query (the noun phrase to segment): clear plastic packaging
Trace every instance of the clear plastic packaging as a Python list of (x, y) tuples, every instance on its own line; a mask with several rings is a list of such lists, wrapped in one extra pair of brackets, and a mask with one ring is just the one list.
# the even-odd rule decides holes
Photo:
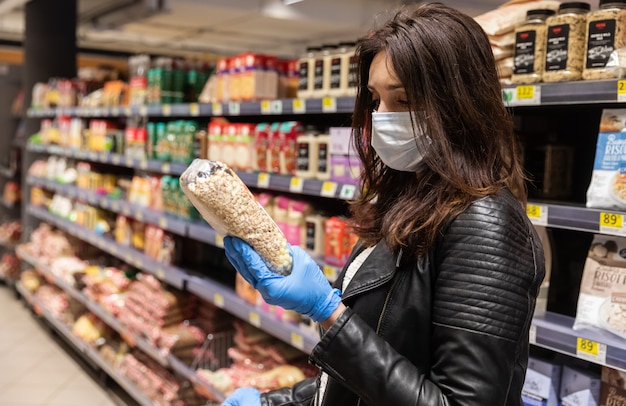
[(546, 21), (547, 27), (547, 44), (545, 70), (543, 76), (543, 82), (554, 82), (580, 80), (582, 76), (583, 64), (585, 52), (586, 16), (590, 9), (590, 4), (583, 2), (570, 2), (561, 4), (558, 15), (549, 17)]
[(271, 271), (281, 275), (287, 275), (291, 273), (292, 261), (286, 239), (284, 235), (269, 215), (257, 201), (247, 187), (230, 167), (220, 162), (196, 159), (181, 176), (180, 185), (185, 194), (207, 222), (221, 235), (230, 235), (238, 237), (247, 242), (265, 261)]
[(624, 78), (624, 66), (626, 66), (626, 0), (600, 0), (600, 9), (588, 14), (587, 19), (587, 42), (584, 68), (582, 78), (588, 80)]
[(555, 14), (554, 10), (546, 9), (528, 10), (526, 21), (515, 30), (515, 52), (513, 74), (510, 81), (514, 84), (526, 84), (537, 83), (541, 81), (544, 70), (545, 62), (547, 32), (546, 19)]

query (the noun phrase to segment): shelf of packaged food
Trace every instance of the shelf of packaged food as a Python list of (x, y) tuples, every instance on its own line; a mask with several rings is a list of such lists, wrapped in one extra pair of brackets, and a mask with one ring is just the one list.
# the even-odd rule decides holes
[(245, 300), (238, 296), (229, 288), (205, 279), (193, 276), (190, 276), (187, 282), (187, 290), (209, 302), (213, 303), (217, 306), (261, 329), (305, 352), (311, 352), (319, 340), (319, 336), (311, 330), (304, 329), (301, 325), (284, 321), (280, 319), (275, 315), (258, 308), (250, 305)]
[(622, 212), (614, 210), (588, 208), (581, 205), (568, 205), (530, 201), (527, 206), (527, 213), (530, 219), (533, 224), (565, 229), (587, 232), (614, 235), (626, 236), (626, 212)]
[(16, 288), (20, 294), (37, 314), (42, 317), (60, 334), (64, 337), (66, 341), (72, 345), (77, 352), (101, 369), (121, 386), (133, 399), (143, 406), (154, 406), (157, 404), (148, 398), (127, 379), (115, 370), (113, 366), (106, 362), (102, 356), (92, 347), (87, 343), (81, 340), (72, 333), (69, 328), (46, 310), (29, 291), (22, 287), (18, 281)]
[(533, 320), (530, 333), (530, 343), (535, 345), (599, 364), (626, 371), (626, 339), (604, 331), (587, 329), (581, 330), (573, 330), (574, 318), (549, 312), (542, 315), (536, 315)]
[[(234, 315), (248, 321), (278, 338), (289, 343), (305, 351), (310, 351), (318, 340), (317, 335), (303, 329), (298, 325), (284, 322), (275, 315), (251, 305), (238, 296), (232, 289), (210, 280), (196, 277), (187, 273), (183, 270), (172, 266), (163, 266), (133, 248), (119, 244), (108, 238), (97, 234), (93, 231), (52, 214), (42, 207), (29, 206), (28, 211), (31, 215), (49, 223), (115, 256), (140, 269), (157, 276), (160, 279), (180, 289), (185, 289), (215, 304)], [(172, 274), (177, 275), (173, 279)]]
[(122, 117), (135, 116), (158, 117), (194, 117), (229, 116), (292, 115), (334, 113), (351, 113), (354, 108), (355, 97), (326, 97), (317, 99), (285, 99), (242, 102), (212, 103), (188, 103), (153, 105), (87, 108), (89, 107), (53, 108), (32, 108), (28, 110), (27, 116), (33, 118), (44, 118), (58, 116), (97, 117)]
[[(287, 175), (271, 174), (263, 172), (236, 171), (238, 175), (248, 187), (315, 196), (348, 200), (352, 200), (358, 191), (355, 185), (314, 179), (308, 179)], [(32, 152), (43, 153), (108, 164), (152, 172), (180, 176), (186, 169), (188, 165), (184, 164), (134, 158), (119, 154), (104, 152), (87, 151), (60, 147), (60, 146), (29, 143), (27, 149)]]
[(599, 80), (597, 81), (583, 81), (548, 83), (529, 85), (504, 86), (502, 90), (504, 103), (511, 107), (561, 105), (607, 103), (617, 103), (626, 101), (626, 80)]
[(91, 312), (97, 316), (106, 324), (118, 333), (128, 344), (141, 350), (164, 367), (168, 367), (177, 372), (196, 385), (201, 385), (206, 392), (210, 393), (217, 399), (223, 399), (224, 395), (205, 382), (199, 379), (197, 375), (190, 368), (175, 357), (171, 355), (166, 355), (156, 348), (143, 338), (135, 336), (114, 316), (105, 310), (99, 305), (93, 301), (83, 293), (72, 286), (67, 282), (53, 273), (48, 266), (18, 246), (17, 250), (18, 256), (24, 261), (34, 266), (44, 277), (46, 281), (58, 287), (82, 304)]
[(29, 206), (28, 213), (61, 229), (74, 236), (95, 246), (135, 267), (151, 274), (170, 285), (179, 289), (183, 289), (187, 274), (182, 270), (176, 267), (158, 262), (135, 249), (135, 248), (123, 245), (106, 236), (100, 235), (89, 229), (53, 214), (41, 207)]

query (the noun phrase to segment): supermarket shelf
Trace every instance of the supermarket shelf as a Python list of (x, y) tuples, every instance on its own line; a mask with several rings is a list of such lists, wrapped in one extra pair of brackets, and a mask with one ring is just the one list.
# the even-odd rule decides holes
[(77, 107), (69, 108), (50, 108), (28, 109), (27, 117), (40, 118), (59, 116), (96, 117), (122, 117), (135, 116), (158, 117), (189, 117), (230, 116), (286, 115), (293, 114), (352, 113), (354, 106), (355, 97), (326, 97), (321, 99), (289, 99), (267, 100), (252, 102), (207, 103), (192, 103), (134, 106), (90, 108)]
[[(620, 86), (625, 87), (626, 83), (619, 80), (602, 80), (598, 81), (581, 81), (554, 83), (543, 83), (534, 85), (514, 86), (503, 86), (503, 99), (510, 107), (584, 104), (609, 103), (616, 103), (626, 101), (625, 95), (620, 95), (618, 90)], [(517, 93), (523, 89), (523, 94)]]
[(231, 289), (211, 281), (193, 276), (189, 276), (187, 283), (187, 290), (225, 310), (239, 318), (246, 321), (305, 352), (310, 353), (315, 346), (319, 341), (319, 337), (315, 332), (303, 329), (300, 325), (287, 323), (281, 320), (275, 315), (258, 308), (251, 306), (240, 297)]
[[(358, 191), (355, 185), (311, 179), (305, 179), (292, 176), (253, 172), (237, 171), (238, 175), (248, 187), (264, 189), (275, 191), (309, 195), (348, 200), (352, 200)], [(30, 151), (68, 157), (77, 159), (103, 163), (153, 172), (180, 176), (186, 169), (188, 165), (154, 160), (137, 159), (118, 154), (78, 150), (51, 145), (31, 144), (26, 148)]]
[(174, 370), (196, 385), (202, 385), (207, 393), (212, 393), (214, 397), (220, 401), (224, 399), (224, 395), (198, 378), (194, 371), (175, 357), (171, 355), (165, 355), (143, 338), (134, 336), (121, 324), (117, 318), (106, 311), (99, 305), (93, 301), (84, 294), (70, 285), (65, 281), (52, 273), (48, 266), (18, 247), (17, 251), (20, 258), (34, 266), (42, 273), (47, 281), (55, 285), (67, 293), (86, 307), (91, 312), (97, 316), (106, 324), (119, 333), (122, 338), (132, 346), (138, 348), (164, 367), (168, 367)]
[[(537, 316), (533, 319), (531, 330), (531, 343), (538, 346), (603, 365), (626, 371), (626, 340), (610, 333), (598, 330), (573, 330), (574, 318), (548, 312), (543, 315)], [(595, 345), (597, 354), (589, 354), (580, 348), (579, 340), (587, 340), (587, 348), (590, 348), (589, 341)]]
[(529, 201), (527, 208), (527, 212), (531, 221), (533, 224), (547, 226), (554, 228), (568, 229), (579, 231), (615, 235), (626, 235), (626, 212), (612, 210), (588, 208), (583, 206), (555, 204)]
[(123, 245), (106, 236), (99, 235), (95, 232), (84, 227), (50, 213), (45, 208), (29, 206), (28, 213), (61, 229), (76, 237), (93, 245), (135, 267), (153, 275), (172, 286), (183, 290), (187, 274), (182, 270), (173, 266), (160, 263), (145, 255), (134, 248)]
[(98, 352), (88, 344), (76, 337), (70, 330), (70, 329), (57, 319), (38, 303), (35, 297), (18, 283), (15, 284), (18, 291), (35, 312), (45, 318), (54, 329), (59, 333), (73, 346), (76, 351), (95, 364), (109, 375), (113, 379), (134, 399), (140, 404), (144, 406), (154, 406), (157, 404), (149, 399), (140, 391), (127, 379), (115, 370), (110, 364), (106, 362)]

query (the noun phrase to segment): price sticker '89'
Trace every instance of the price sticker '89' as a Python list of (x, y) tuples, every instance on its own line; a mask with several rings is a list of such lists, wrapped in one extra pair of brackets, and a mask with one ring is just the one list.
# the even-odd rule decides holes
[(591, 340), (583, 338), (577, 337), (576, 353), (577, 357), (601, 364), (606, 364), (607, 345)]
[(600, 225), (605, 227), (622, 228), (623, 224), (623, 217), (621, 214), (602, 212), (600, 215)]
[(599, 347), (597, 342), (590, 340), (581, 338), (577, 338), (577, 350), (588, 354), (594, 355), (598, 355), (598, 349)]

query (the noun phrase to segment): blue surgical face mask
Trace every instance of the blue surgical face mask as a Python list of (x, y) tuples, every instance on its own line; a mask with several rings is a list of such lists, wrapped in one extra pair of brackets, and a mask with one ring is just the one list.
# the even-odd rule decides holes
[(372, 112), (372, 135), (371, 144), (374, 149), (384, 164), (393, 169), (409, 172), (414, 172), (423, 158), (425, 152), (419, 147), (430, 144), (430, 138), (424, 134), (418, 121), (415, 126), (419, 127), (415, 131), (411, 121), (411, 112)]

